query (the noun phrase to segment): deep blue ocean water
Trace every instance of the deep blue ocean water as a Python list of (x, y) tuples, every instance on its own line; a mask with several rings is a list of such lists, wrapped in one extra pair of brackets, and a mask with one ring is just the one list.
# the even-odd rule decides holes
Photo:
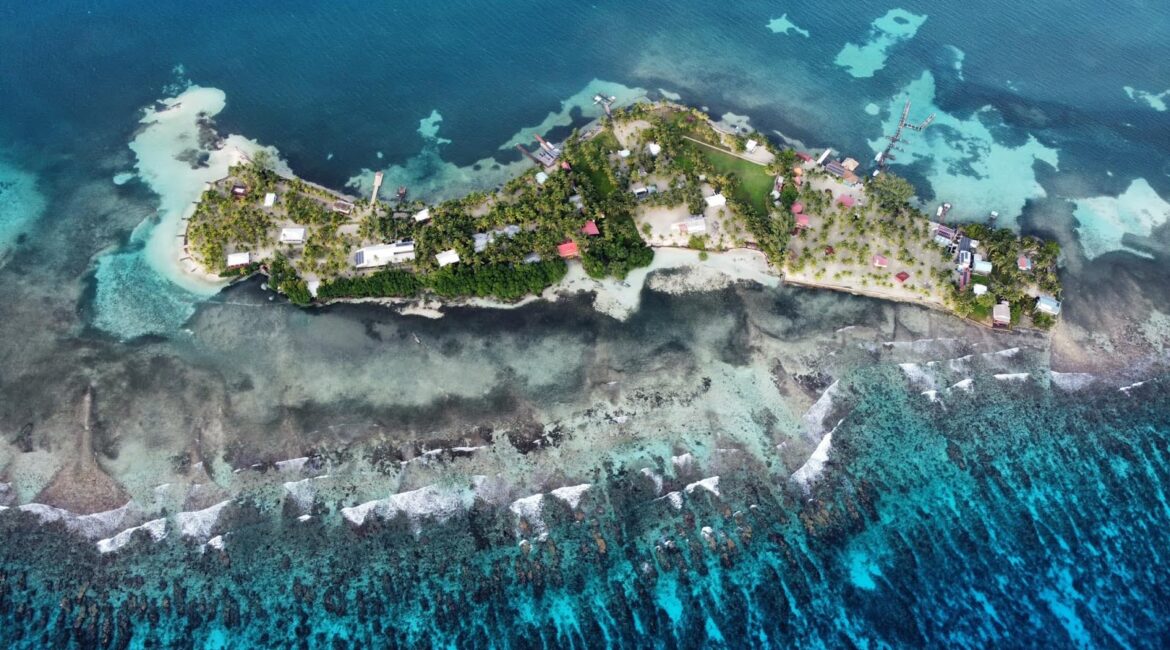
[[(915, 180), (926, 198), (954, 199), (961, 219), (1002, 210), (1009, 225), (1059, 236), (1070, 260), (1066, 282), (1088, 298), (1066, 303), (1069, 321), (1090, 324), (1117, 291), (1134, 291), (1143, 307), (1170, 311), (1164, 263), (1121, 252), (1121, 231), (1157, 236), (1168, 215), (1118, 200), (1139, 179), (1170, 199), (1170, 8), (1154, 2), (903, 2), (895, 3), (527, 2), (172, 2), (52, 1), (0, 4), (0, 412), (8, 438), (28, 419), (51, 421), (86, 381), (117, 391), (180, 390), (157, 378), (189, 376), (142, 355), (175, 355), (207, 384), (234, 382), (230, 361), (188, 340), (186, 331), (202, 300), (166, 283), (143, 260), (133, 230), (154, 217), (158, 201), (142, 183), (110, 180), (135, 166), (128, 144), (143, 108), (191, 83), (222, 89), (228, 99), (218, 127), (276, 146), (301, 176), (339, 188), (364, 170), (394, 168), (397, 181), (456, 193), (476, 184), (476, 161), (518, 157), (506, 143), (566, 109), (572, 126), (587, 119), (566, 103), (599, 80), (741, 116), (812, 149), (828, 145), (866, 160), (909, 95), (918, 114), (939, 113), (935, 127), (910, 141), (895, 170)], [(359, 534), (341, 526), (301, 522), (261, 508), (237, 516), (231, 558), (175, 543), (134, 546), (134, 551), (105, 557), (59, 530), (10, 513), (0, 517), (0, 641), (18, 647), (171, 645), (197, 647), (320, 646), (703, 647), (1167, 647), (1170, 438), (1166, 388), (1157, 382), (1124, 394), (1112, 389), (1072, 396), (1033, 385), (1022, 391), (985, 388), (940, 410), (877, 368), (853, 378), (858, 411), (835, 437), (832, 467), (810, 498), (752, 471), (723, 476), (723, 501), (691, 499), (682, 512), (654, 505), (636, 473), (616, 466), (583, 522), (550, 515), (555, 549), (523, 556), (488, 509), (435, 528), (417, 543), (399, 522)], [(265, 325), (308, 336), (312, 319), (280, 310)], [(420, 121), (438, 112), (438, 134), (420, 133)], [(783, 16), (794, 27), (780, 34), (767, 26)], [(915, 20), (881, 19), (898, 8)], [(1106, 198), (1104, 203), (1078, 208), (1077, 199)]]

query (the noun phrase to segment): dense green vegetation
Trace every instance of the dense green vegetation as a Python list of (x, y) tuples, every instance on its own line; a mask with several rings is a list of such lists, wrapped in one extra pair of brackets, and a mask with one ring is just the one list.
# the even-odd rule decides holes
[(306, 282), (298, 276), (295, 270), (284, 255), (277, 253), (269, 265), (269, 286), (287, 296), (292, 303), (299, 305), (307, 305), (311, 300), (311, 296), (308, 290)]
[(325, 301), (342, 298), (399, 297), (408, 297), (418, 295), (423, 286), (417, 275), (409, 271), (391, 268), (385, 268), (368, 275), (350, 276), (339, 277), (329, 281), (323, 281), (318, 288), (318, 299)]
[(387, 268), (365, 276), (343, 277), (322, 283), (318, 290), (318, 299), (325, 300), (344, 298), (397, 297), (414, 297), (428, 290), (439, 296), (449, 298), (471, 296), (514, 300), (530, 294), (536, 294), (562, 279), (568, 270), (564, 260), (555, 259), (544, 262), (514, 265), (499, 264), (475, 268), (461, 265), (448, 266), (424, 276), (406, 270)]
[(567, 271), (567, 264), (561, 258), (536, 263), (513, 265), (494, 265), (475, 268), (459, 265), (446, 267), (426, 277), (426, 286), (437, 295), (450, 298), (466, 296), (491, 297), (507, 300), (514, 300), (530, 294), (538, 294), (564, 277)]
[(208, 268), (215, 271), (224, 271), (226, 264), (226, 256), (229, 246), (241, 250), (254, 250), (262, 246), (269, 239), (274, 223), (269, 215), (252, 203), (232, 198), (211, 188), (205, 192), (190, 223), (187, 233), (190, 252)]
[(891, 212), (899, 211), (908, 206), (910, 200), (915, 194), (915, 189), (908, 181), (890, 172), (886, 172), (870, 179), (866, 187), (867, 193), (881, 208)]

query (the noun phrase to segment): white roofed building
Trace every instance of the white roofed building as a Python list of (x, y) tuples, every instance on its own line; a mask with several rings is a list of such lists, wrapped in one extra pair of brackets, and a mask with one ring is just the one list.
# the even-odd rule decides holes
[(389, 244), (382, 244), (364, 247), (354, 253), (354, 267), (360, 269), (367, 268), (375, 268), (394, 263), (399, 263), (415, 259), (414, 241), (410, 240), (403, 240)]
[(414, 214), (413, 217), (416, 222), (422, 222), (430, 220), (431, 216), (428, 208), (424, 208), (424, 209)]
[(435, 257), (440, 267), (443, 267), (460, 262), (460, 258), (456, 250), (450, 249), (439, 253)]
[(263, 206), (266, 207), (273, 207), (275, 203), (277, 196), (274, 192), (270, 192), (265, 194)]
[(657, 157), (661, 152), (661, 145), (656, 142), (650, 142), (646, 147), (646, 151), (652, 156)]
[(705, 197), (706, 204), (710, 207), (721, 207), (726, 206), (726, 197), (720, 193), (718, 193)]
[(753, 153), (757, 149), (759, 145), (758, 141), (753, 139), (749, 139), (745, 144), (745, 151), (748, 153)]
[(1061, 302), (1054, 297), (1049, 295), (1042, 295), (1037, 298), (1036, 309), (1041, 312), (1053, 316), (1058, 316), (1061, 311)]
[(226, 266), (230, 268), (234, 267), (245, 266), (251, 263), (251, 256), (250, 252), (239, 252), (228, 254), (226, 258)]
[(306, 228), (301, 226), (295, 226), (291, 227), (285, 227), (281, 229), (279, 236), (279, 242), (282, 244), (304, 244), (306, 237)]

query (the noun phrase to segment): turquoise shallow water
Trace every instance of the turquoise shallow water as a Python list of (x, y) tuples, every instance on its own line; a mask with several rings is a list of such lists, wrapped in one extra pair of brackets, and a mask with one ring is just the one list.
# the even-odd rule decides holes
[(840, 647), (844, 645), (908, 647), (1162, 647), (1170, 637), (1164, 614), (1170, 596), (1162, 579), (1170, 512), (1166, 498), (1170, 435), (1164, 383), (1156, 382), (1131, 390), (1072, 395), (1031, 384), (1013, 393), (986, 391), (952, 396), (937, 404), (907, 391), (897, 370), (868, 370), (846, 381), (843, 391), (857, 396), (856, 409), (836, 434), (830, 470), (808, 496), (749, 470), (720, 476), (718, 497), (702, 490), (688, 493), (679, 511), (656, 499), (649, 481), (629, 468), (616, 467), (580, 502), (577, 516), (567, 505), (546, 501), (547, 540), (517, 546), (510, 518), (483, 503), (446, 523), (425, 525), (417, 538), (403, 519), (352, 529), (322, 511), (304, 523), (256, 501), (233, 513), (224, 551), (144, 538), (119, 554), (101, 557), (59, 530), (14, 516), (0, 517), (7, 543), (0, 554), (5, 571), (0, 586), (0, 638), (15, 647), (139, 645), (150, 642), (198, 647), (394, 645), (532, 647)]

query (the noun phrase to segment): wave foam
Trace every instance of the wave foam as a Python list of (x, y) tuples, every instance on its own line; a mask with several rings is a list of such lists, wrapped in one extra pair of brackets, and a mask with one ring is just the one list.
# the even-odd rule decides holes
[(110, 538), (102, 539), (97, 542), (98, 551), (104, 554), (119, 550), (132, 540), (134, 533), (141, 530), (146, 531), (155, 543), (167, 537), (167, 522), (165, 518), (159, 518), (122, 531)]
[(203, 541), (208, 539), (222, 512), (232, 501), (226, 500), (203, 510), (180, 512), (175, 514), (175, 522), (182, 537), (192, 538)]
[(473, 477), (473, 486), (469, 488), (450, 487), (430, 485), (415, 490), (394, 494), (384, 499), (366, 502), (353, 507), (342, 508), (341, 513), (346, 520), (357, 526), (363, 525), (368, 518), (391, 519), (400, 514), (406, 516), (416, 534), (420, 531), (423, 520), (430, 519), (445, 521), (459, 513), (467, 510), (474, 504), (475, 490), (483, 481), (484, 477)]

